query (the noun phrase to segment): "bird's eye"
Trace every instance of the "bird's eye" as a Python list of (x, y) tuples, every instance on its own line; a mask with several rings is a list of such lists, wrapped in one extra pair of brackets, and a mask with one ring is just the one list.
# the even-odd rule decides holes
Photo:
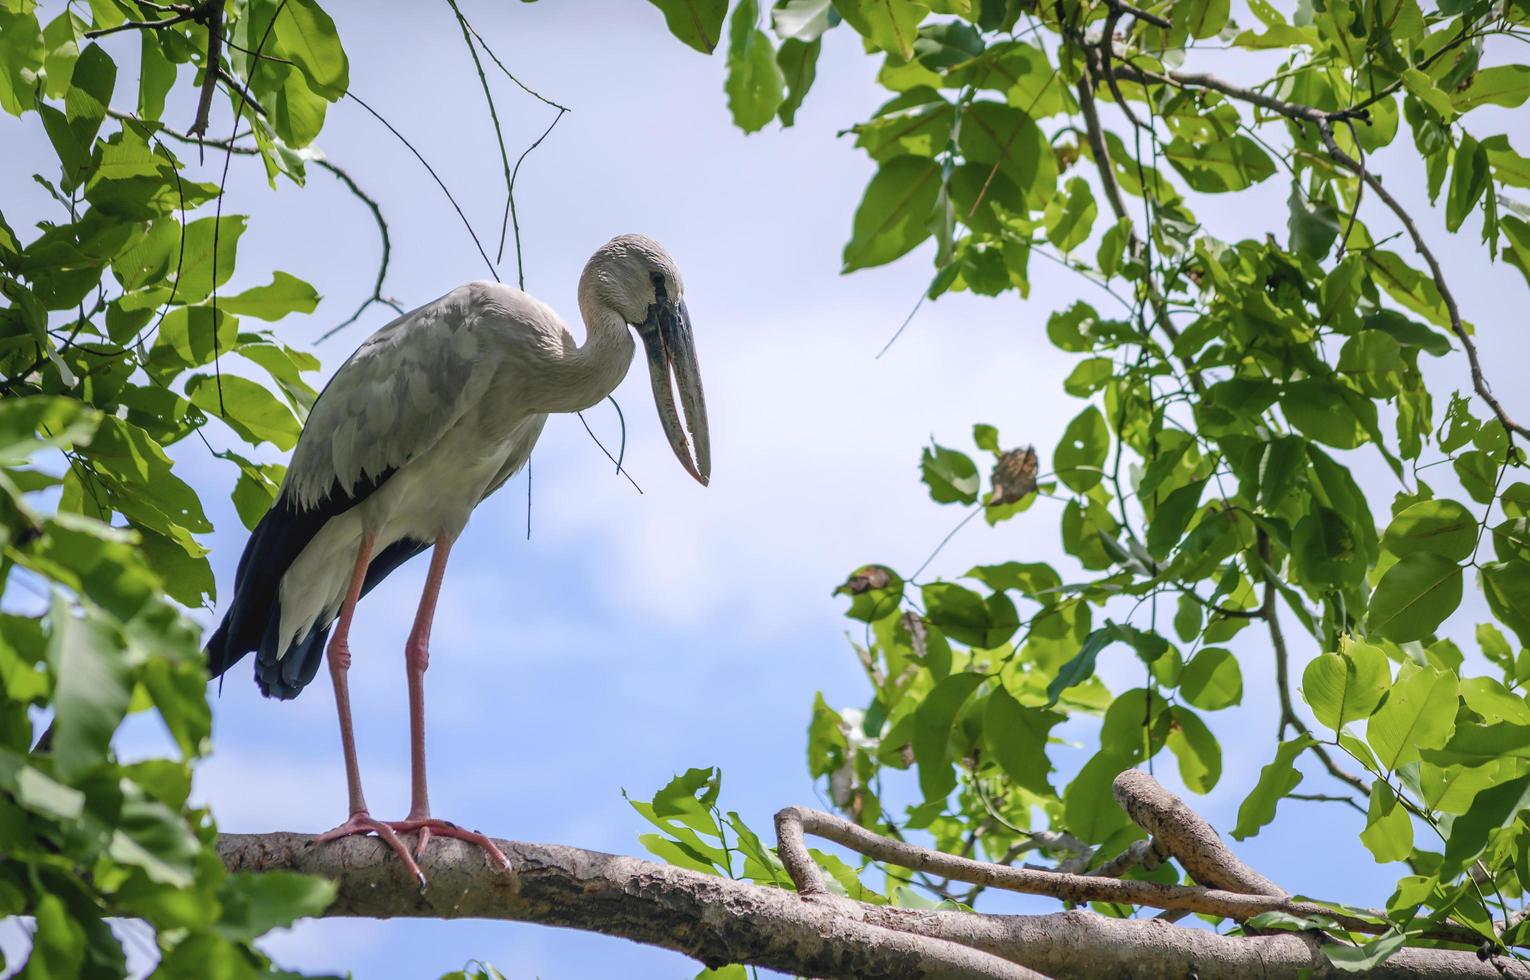
[(664, 274), (660, 272), (655, 271), (651, 273), (651, 278), (655, 291), (656, 297), (663, 299), (667, 293)]

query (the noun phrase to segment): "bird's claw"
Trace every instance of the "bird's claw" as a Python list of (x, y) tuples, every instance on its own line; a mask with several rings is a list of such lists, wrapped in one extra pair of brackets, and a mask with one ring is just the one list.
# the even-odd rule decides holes
[[(430, 817), (411, 818), (399, 821), (381, 821), (373, 819), (369, 814), (362, 812), (353, 815), (343, 824), (313, 839), (310, 843), (321, 843), (353, 835), (375, 833), (386, 842), (420, 884), (421, 891), (425, 891), (427, 880), (420, 867), (427, 845), (433, 836), (456, 838), (479, 847), (494, 866), (504, 873), (512, 872), (511, 862), (490, 838), (478, 832), (467, 830), (452, 822)], [(418, 838), (412, 855), (398, 835), (414, 832)]]
[(310, 843), (323, 843), (349, 836), (375, 833), (396, 853), (407, 869), (419, 882), (421, 891), (425, 890), (427, 879), (417, 862), (399, 838), (393, 823), (376, 820), (364, 811), (353, 814), (342, 824), (312, 839)]

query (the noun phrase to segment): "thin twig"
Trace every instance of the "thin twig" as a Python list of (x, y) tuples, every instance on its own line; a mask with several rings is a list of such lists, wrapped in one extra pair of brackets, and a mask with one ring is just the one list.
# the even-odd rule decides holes
[(510, 177), (507, 198), (507, 208), (512, 224), (516, 256), (518, 286), (524, 291), (525, 285), (522, 249), (517, 210), (515, 205), (514, 186), (521, 166), (527, 156), (541, 144), (556, 126), (567, 110), (560, 107), (559, 112), (545, 130), (518, 158)]
[[(503, 133), (491, 89), (466, 19), (455, 0), (446, 0), (455, 16), (480, 81), (480, 86), (486, 100), (502, 162), (503, 174), (507, 190), (507, 199), (505, 207), (506, 220), (502, 220), (501, 232), (496, 261), (502, 260), (506, 231), (513, 193), (512, 175)], [(523, 279), (520, 287), (524, 289)]]
[(496, 281), (501, 279), (494, 264), (489, 258), (473, 228), (462, 209), (440, 176), (413, 144), (406, 138), (387, 120), (367, 103), (350, 90), (344, 94), (359, 105), (393, 134), (415, 157), (427, 171), (450, 202), (470, 236), (478, 252)]
[(1447, 283), (1438, 260), (1425, 241), (1412, 217), (1402, 205), (1364, 165), (1347, 154), (1334, 140), (1331, 123), (1325, 122), (1318, 127), (1326, 149), (1339, 164), (1354, 173), (1396, 216), (1413, 242), (1414, 246), (1429, 267), (1434, 283), (1445, 305), (1451, 329), (1465, 350), (1475, 391), (1494, 413), (1501, 425), (1510, 433), (1530, 438), (1530, 429), (1512, 419), (1492, 391), (1484, 376), (1476, 347), (1462, 321), (1457, 303)]

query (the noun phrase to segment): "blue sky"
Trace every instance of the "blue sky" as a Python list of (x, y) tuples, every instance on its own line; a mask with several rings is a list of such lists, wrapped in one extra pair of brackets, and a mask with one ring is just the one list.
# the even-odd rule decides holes
[[(590, 251), (614, 234), (639, 230), (665, 243), (683, 269), (708, 399), (714, 455), (712, 486), (699, 488), (670, 455), (640, 369), (617, 391), (628, 421), (627, 466), (645, 493), (619, 479), (574, 417), (551, 419), (533, 460), (532, 539), (526, 540), (526, 479), (520, 476), (480, 509), (452, 554), (427, 677), (432, 801), (437, 814), (500, 836), (639, 854), (643, 824), (620, 795), (645, 796), (687, 766), (722, 766), (724, 803), (764, 832), (779, 806), (817, 801), (804, 764), (805, 726), (815, 690), (833, 706), (863, 706), (866, 692), (832, 588), (856, 565), (875, 559), (911, 571), (961, 516), (931, 503), (916, 479), (919, 447), (931, 437), (967, 450), (972, 422), (997, 424), (1007, 443), (1051, 447), (1079, 405), (1060, 391), (1071, 361), (1044, 340), (1046, 314), (1081, 297), (1104, 309), (1112, 300), (1069, 272), (1034, 261), (1032, 299), (949, 297), (925, 307), (885, 358), (873, 360), (929, 281), (928, 253), (841, 278), (839, 252), (872, 164), (835, 133), (866, 117), (883, 99), (857, 40), (844, 29), (829, 34), (816, 85), (793, 128), (743, 137), (725, 115), (722, 54), (707, 58), (673, 41), (651, 4), (626, 2), (464, 5), (465, 12), (521, 79), (573, 110), (523, 166), (517, 189), (528, 289), (576, 323), (575, 282)], [(504, 199), (499, 156), (473, 69), (447, 5), (329, 3), (350, 56), (352, 90), (393, 121), (435, 165), (492, 252)], [(287, 966), (379, 976), (430, 976), (482, 957), (514, 977), (588, 976), (618, 968), (635, 978), (691, 976), (697, 967), (679, 956), (597, 936), (510, 923), (322, 920), (268, 938), (265, 946)], [(323, 830), (345, 817), (345, 789), (327, 674), (295, 703), (262, 701), (241, 664), (215, 703), (215, 752), (196, 784), (227, 831)], [(313, 281), (325, 298), (313, 316), (288, 318), (278, 329), (291, 344), (307, 345), (371, 290), (378, 238), (365, 209), (325, 174), (272, 194), (257, 162), (234, 160), (226, 210), (257, 215), (240, 245), (238, 288), (281, 268)], [(386, 292), (413, 307), (487, 271), (448, 203), (408, 151), (356, 105), (333, 106), (319, 146), (383, 204), (395, 243)], [(403, 645), (426, 566), (422, 559), (397, 572), (360, 607), (351, 680), (364, 784), (374, 816), (401, 817), (409, 805)], [(1278, 824), (1236, 850), (1290, 889), (1358, 903), (1381, 902), (1396, 876), (1359, 847), (1355, 814), (1286, 802)], [(1509, 409), (1530, 415), (1530, 398), (1508, 381), (1508, 365), (1525, 363), (1522, 279), (1464, 246), (1440, 251)], [(1267, 651), (1243, 639), (1245, 704), (1207, 719), (1224, 742), (1224, 777), (1214, 793), (1191, 802), (1224, 829), (1271, 754), (1276, 715)], [(991, 530), (972, 524), (931, 567), (953, 577), (977, 562), (1018, 558), (1070, 565), (1060, 552), (1054, 503)], [(245, 534), (226, 498), (237, 474), (190, 442), (177, 453), (182, 476), (202, 489), (217, 529), (207, 542), (225, 595)], [(49, 159), (39, 126), (0, 118), (6, 216), (19, 228), (46, 206), (26, 177)], [(1233, 203), (1195, 202), (1213, 233), (1228, 239), (1284, 232), (1287, 185), (1277, 177)], [(553, 111), (496, 79), (500, 116), (515, 155), (547, 126)], [(329, 371), (390, 314), (380, 307), (317, 350)], [(1138, 671), (1119, 650), (1101, 662), (1113, 690), (1135, 685)], [(1069, 775), (1090, 755), (1088, 723), (1069, 731), (1085, 744), (1053, 752)], [(1418, 185), (1407, 136), (1382, 159)], [(1464, 362), (1454, 358), (1431, 376), (1445, 390), (1466, 384)], [(613, 451), (618, 428), (608, 407), (587, 416)], [(139, 727), (125, 737), (123, 752), (147, 751), (156, 733)], [(1430, 211), (1421, 222), (1432, 241), (1444, 244), (1443, 215)], [(1012, 898), (994, 907), (1049, 911), (1056, 903)], [(14, 950), (15, 927), (0, 926), (0, 942)], [(232, 432), (215, 430), (213, 444), (237, 446)], [(133, 41), (109, 48), (125, 65)], [(1356, 465), (1383, 492), (1381, 471)], [(509, 248), (499, 274), (515, 281)], [(1390, 225), (1368, 209), (1375, 232)]]

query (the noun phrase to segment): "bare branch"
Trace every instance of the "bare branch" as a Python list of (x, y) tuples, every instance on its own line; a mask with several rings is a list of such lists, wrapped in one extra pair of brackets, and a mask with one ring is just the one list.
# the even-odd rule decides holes
[(807, 851), (803, 837), (807, 832), (839, 844), (878, 861), (955, 880), (1029, 894), (1043, 895), (1076, 903), (1096, 901), (1188, 911), (1241, 921), (1263, 912), (1280, 911), (1300, 916), (1323, 915), (1356, 932), (1380, 934), (1388, 928), (1364, 918), (1337, 913), (1328, 906), (1271, 896), (1243, 894), (1220, 889), (1162, 884), (1150, 881), (1122, 880), (1025, 868), (1014, 868), (950, 855), (884, 837), (833, 815), (802, 807), (789, 807), (777, 814), (778, 854), (800, 892), (806, 895), (828, 894), (826, 882)]
[(1178, 797), (1168, 791), (1151, 776), (1139, 770), (1127, 770), (1118, 775), (1113, 784), (1113, 796), (1133, 822), (1151, 834), (1156, 847), (1176, 858), (1195, 880), (1207, 885), (1241, 893), (1286, 898), (1289, 893), (1242, 862), (1226, 845), (1214, 829)]
[[(227, 867), (236, 871), (290, 870), (321, 875), (337, 884), (338, 896), (324, 916), (500, 919), (582, 929), (678, 951), (714, 967), (738, 961), (816, 977), (1031, 977), (1084, 978), (1127, 975), (1144, 980), (1197, 976), (1205, 980), (1227, 980), (1255, 975), (1272, 980), (1335, 976), (1315, 933), (1226, 937), (1157, 920), (1111, 919), (1083, 909), (1044, 915), (993, 915), (868, 905), (825, 893), (812, 897), (632, 858), (562, 846), (496, 841), (517, 868), (509, 877), (489, 868), (478, 849), (456, 840), (434, 841), (423, 862), (431, 884), (423, 895), (381, 840), (355, 837), (316, 847), (305, 834), (220, 835), (217, 848)], [(1401, 950), (1370, 974), (1378, 980), (1530, 977), (1530, 970), (1518, 962), (1481, 960), (1474, 951), (1411, 948)]]
[(212, 101), (221, 72), (223, 0), (210, 0), (200, 6), (196, 19), (207, 27), (208, 37), (202, 87), (193, 124), (187, 130), (188, 134), (199, 139), (205, 136), (209, 126)]

